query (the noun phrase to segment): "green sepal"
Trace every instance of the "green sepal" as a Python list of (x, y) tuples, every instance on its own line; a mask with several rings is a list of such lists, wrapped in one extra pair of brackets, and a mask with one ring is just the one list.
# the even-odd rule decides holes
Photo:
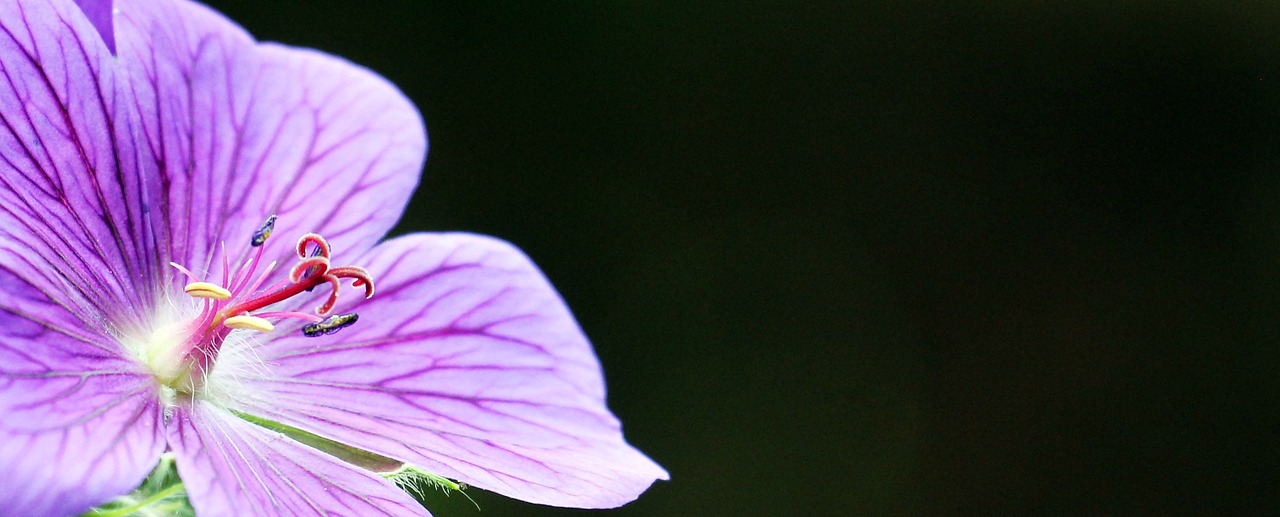
[(178, 477), (172, 453), (165, 453), (156, 467), (139, 488), (127, 495), (121, 496), (101, 506), (92, 509), (81, 515), (85, 517), (194, 517), (194, 512), (186, 496), (184, 485)]
[(368, 451), (343, 444), (294, 427), (267, 419), (234, 410), (229, 410), (240, 418), (257, 425), (284, 435), (306, 445), (326, 453), (351, 464), (379, 474), (386, 474), (394, 472), (402, 468), (406, 463)]
[(447, 497), (452, 490), (460, 493), (474, 504), (479, 511), (479, 505), (464, 492), (467, 486), (416, 466), (406, 463), (394, 472), (380, 474), (385, 478), (413, 494), (421, 501), (425, 496), (423, 487), (433, 488), (443, 491)]
[(279, 433), (351, 464), (373, 472), (394, 483), (403, 489), (415, 495), (420, 502), (424, 496), (424, 487), (442, 490), (447, 496), (452, 490), (461, 493), (475, 505), (475, 501), (463, 491), (467, 486), (426, 470), (420, 467), (338, 442), (279, 422), (237, 411), (229, 410), (243, 420)]

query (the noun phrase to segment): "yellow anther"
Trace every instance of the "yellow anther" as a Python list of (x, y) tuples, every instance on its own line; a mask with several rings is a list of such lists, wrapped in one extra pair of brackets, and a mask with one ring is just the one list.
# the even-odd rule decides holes
[(270, 332), (274, 330), (274, 325), (265, 319), (259, 317), (243, 315), (228, 318), (222, 323), (227, 327), (234, 329), (247, 329), (262, 332)]
[(194, 282), (185, 286), (184, 292), (192, 297), (203, 298), (209, 298), (219, 300), (225, 300), (231, 297), (230, 291), (218, 285), (206, 282)]

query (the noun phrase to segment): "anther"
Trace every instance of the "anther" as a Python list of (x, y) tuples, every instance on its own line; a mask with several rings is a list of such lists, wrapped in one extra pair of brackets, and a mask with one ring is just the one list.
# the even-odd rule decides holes
[(185, 293), (193, 297), (200, 298), (206, 298), (218, 300), (225, 300), (231, 297), (230, 291), (218, 285), (202, 281), (200, 282), (194, 282), (186, 285), (184, 289)]
[(359, 317), (357, 313), (347, 313), (345, 314), (333, 315), (320, 322), (309, 324), (302, 328), (302, 333), (307, 337), (316, 337), (333, 334), (355, 323)]
[(234, 329), (243, 329), (254, 330), (260, 332), (270, 332), (274, 330), (274, 325), (265, 319), (259, 317), (246, 315), (228, 317), (223, 323), (226, 327)]
[[(323, 253), (330, 253), (332, 252), (323, 247), (324, 246), (316, 245), (309, 256), (313, 258), (319, 256)], [(317, 268), (316, 266), (311, 266), (313, 267), (308, 268), (303, 276), (309, 276), (313, 274)], [(314, 287), (306, 289), (307, 292), (312, 292), (314, 289)], [(330, 255), (324, 255), (327, 257)]]
[(266, 221), (253, 235), (251, 239), (251, 247), (261, 247), (271, 235), (273, 231), (276, 220), (276, 215), (273, 214), (268, 217)]

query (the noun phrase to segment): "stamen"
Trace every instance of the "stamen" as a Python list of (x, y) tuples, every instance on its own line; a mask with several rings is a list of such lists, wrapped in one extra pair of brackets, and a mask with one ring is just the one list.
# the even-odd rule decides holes
[(246, 294), (251, 295), (256, 292), (266, 280), (269, 274), (274, 271), (277, 262), (275, 260), (269, 264), (258, 278), (245, 292)]
[(185, 286), (184, 292), (192, 297), (201, 298), (206, 298), (220, 300), (225, 300), (231, 297), (230, 291), (216, 284), (201, 281), (191, 283)]
[(303, 327), (302, 331), (305, 337), (316, 337), (333, 334), (355, 323), (359, 317), (357, 313), (347, 313), (345, 314), (333, 315), (320, 322), (310, 324)]
[(169, 265), (177, 269), (191, 280), (194, 282), (198, 282), (200, 278), (186, 268), (174, 262), (170, 262)]
[(252, 274), (256, 269), (265, 248), (258, 246), (257, 251), (251, 259), (246, 261), (235, 275), (236, 281), (230, 288), (234, 295), (240, 295), (241, 291), (252, 279)]
[(220, 245), (222, 250), (223, 262), (223, 285), (231, 286), (230, 267), (230, 260), (226, 250), (225, 242), (221, 242)]
[(253, 235), (251, 239), (251, 247), (261, 247), (271, 235), (273, 231), (276, 220), (276, 215), (273, 214), (268, 217), (266, 221)]
[(226, 327), (234, 329), (247, 329), (262, 332), (270, 332), (274, 330), (274, 325), (268, 321), (260, 317), (244, 315), (227, 318), (223, 323)]

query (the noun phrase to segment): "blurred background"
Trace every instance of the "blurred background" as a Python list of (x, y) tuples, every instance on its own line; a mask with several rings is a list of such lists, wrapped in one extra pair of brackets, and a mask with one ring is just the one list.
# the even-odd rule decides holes
[(435, 515), (1053, 515), (1275, 514), (1280, 512), (1280, 318), (1280, 4), (1273, 2), (1008, 1), (998, 2), (664, 1), (463, 2), (310, 0), (306, 2), (211, 2), (261, 39), (318, 48), (367, 66), (399, 85), (423, 111), (432, 143), (423, 181), (398, 232), (460, 230), (496, 235), (526, 249), (559, 289), (596, 345), (627, 439), (669, 469), (672, 476), (623, 509), (597, 513), (536, 507), (469, 489), (482, 511), (462, 497), (427, 496)]

